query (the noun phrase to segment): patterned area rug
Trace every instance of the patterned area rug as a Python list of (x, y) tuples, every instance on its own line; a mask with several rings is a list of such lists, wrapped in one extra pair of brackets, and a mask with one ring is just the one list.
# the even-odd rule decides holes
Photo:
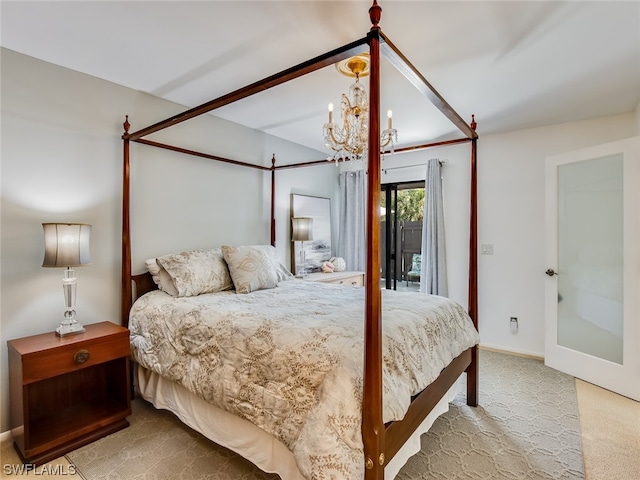
[[(430, 432), (422, 436), (422, 451), (410, 459), (398, 475), (397, 480), (431, 479), (584, 479), (579, 425), (574, 378), (543, 366), (541, 361), (481, 350), (480, 359), (480, 407), (474, 408), (465, 406), (464, 393), (457, 396), (449, 412), (438, 418)], [(169, 412), (157, 410), (139, 398), (133, 401), (133, 413), (130, 427), (77, 450), (67, 456), (85, 480), (141, 480), (208, 479), (277, 480), (278, 476), (264, 473), (236, 454), (216, 445), (184, 425)]]
[(447, 413), (440, 417), (421, 439), (422, 450), (410, 459), (397, 476), (397, 480), (431, 479), (584, 479), (579, 419), (574, 378), (545, 366), (542, 361), (487, 351), (480, 351), (480, 386), (479, 407), (467, 407), (464, 394), (458, 394)]
[(130, 426), (124, 429), (70, 453), (66, 457), (77, 469), (82, 478), (86, 480), (234, 480), (279, 480), (279, 475), (264, 473), (248, 461), (228, 449), (219, 446), (185, 425), (171, 413), (165, 410), (158, 410), (149, 403), (137, 397), (132, 403), (133, 414), (129, 418)]

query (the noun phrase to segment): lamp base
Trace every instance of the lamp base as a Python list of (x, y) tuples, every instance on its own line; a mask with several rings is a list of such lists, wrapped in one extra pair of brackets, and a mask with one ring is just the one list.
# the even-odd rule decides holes
[(296, 277), (299, 278), (306, 278), (307, 274), (306, 263), (306, 253), (304, 249), (304, 241), (301, 242), (300, 257), (300, 264)]
[(85, 328), (79, 323), (76, 322), (71, 324), (61, 324), (56, 330), (56, 335), (61, 337), (65, 336), (78, 334), (86, 332)]

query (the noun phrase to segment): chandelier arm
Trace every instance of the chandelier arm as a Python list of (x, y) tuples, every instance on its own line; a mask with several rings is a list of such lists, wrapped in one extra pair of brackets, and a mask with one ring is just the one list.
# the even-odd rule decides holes
[(352, 115), (352, 110), (353, 108), (350, 101), (346, 95), (342, 93), (341, 108), (341, 116), (343, 125), (345, 142), (350, 138), (350, 134), (351, 128), (349, 120), (349, 116)]
[[(333, 128), (329, 128), (328, 130), (330, 138), (334, 145), (334, 146), (332, 146), (333, 151), (339, 151), (345, 143), (344, 140), (340, 140), (335, 137)], [(337, 148), (333, 147), (335, 146), (341, 147)]]
[(394, 129), (385, 129), (381, 134), (381, 147), (385, 147), (391, 143), (393, 144), (397, 139), (397, 131)]

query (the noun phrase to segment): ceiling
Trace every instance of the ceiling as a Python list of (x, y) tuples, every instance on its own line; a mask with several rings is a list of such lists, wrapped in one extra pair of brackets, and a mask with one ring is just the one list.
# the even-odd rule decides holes
[[(475, 113), (479, 135), (553, 124), (633, 111), (640, 101), (640, 1), (419, 1), (379, 0), (382, 10), (381, 29), (456, 111), (468, 122)], [(367, 35), (370, 25), (367, 12), (371, 1), (1, 1), (1, 42), (3, 47), (169, 100), (191, 108)], [(322, 151), (322, 124), (327, 121), (327, 103), (339, 104), (340, 96), (353, 81), (331, 66), (217, 110), (212, 114)], [(381, 110), (393, 109), (393, 120), (401, 146), (462, 136), (459, 132), (390, 65), (382, 65)]]

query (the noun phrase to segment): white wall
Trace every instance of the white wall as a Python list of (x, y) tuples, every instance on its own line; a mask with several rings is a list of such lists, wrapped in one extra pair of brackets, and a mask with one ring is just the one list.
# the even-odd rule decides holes
[[(185, 110), (185, 108), (114, 84), (2, 49), (2, 126), (0, 336), (0, 432), (9, 429), (8, 410), (7, 340), (55, 330), (63, 314), (62, 270), (41, 268), (44, 250), (41, 222), (82, 222), (92, 224), (91, 265), (75, 269), (78, 280), (77, 308), (79, 321), (86, 324), (109, 320), (119, 324), (121, 236), (122, 124), (127, 113), (134, 131)], [(185, 248), (269, 242), (270, 174), (172, 153), (136, 144), (132, 146), (134, 269), (142, 271), (144, 258)], [(177, 140), (182, 147), (195, 148), (206, 145), (210, 153), (269, 166), (274, 152), (280, 164), (323, 158), (318, 153), (208, 115), (188, 125), (154, 135), (153, 140)], [(277, 176), (277, 246), (282, 259), (289, 263), (289, 193), (302, 193), (331, 197), (337, 186), (336, 169), (329, 165), (278, 172)]]
[[(546, 156), (635, 136), (635, 113), (631, 113), (495, 135), (482, 135), (482, 120), (478, 117), (478, 244), (494, 244), (494, 255), (479, 255), (479, 328), (483, 345), (521, 353), (544, 356), (544, 283), (547, 278), (544, 251), (545, 231), (544, 208), (544, 165)], [(467, 278), (469, 227), (468, 191), (470, 150), (469, 143), (389, 156), (384, 161), (384, 166), (412, 165), (426, 162), (430, 157), (448, 161), (442, 169), (446, 225), (446, 241), (450, 297), (467, 306)], [(381, 176), (386, 183), (425, 179), (426, 166), (391, 170)], [(510, 332), (509, 318), (518, 316), (520, 329), (516, 335)]]

